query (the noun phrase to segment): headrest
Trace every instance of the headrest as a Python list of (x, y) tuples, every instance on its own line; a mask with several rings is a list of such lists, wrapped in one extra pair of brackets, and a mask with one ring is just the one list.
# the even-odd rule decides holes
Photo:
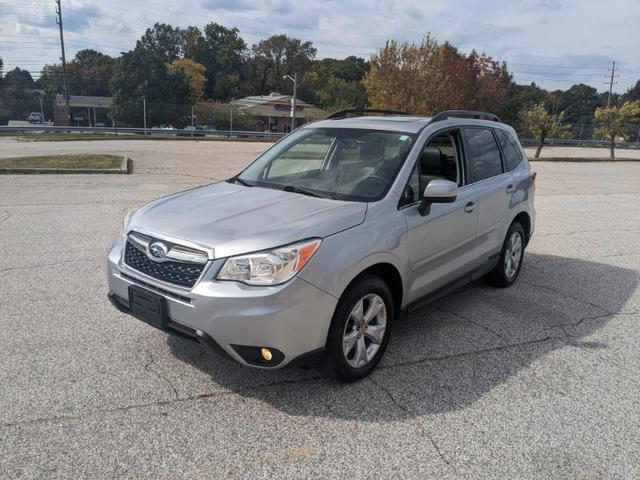
[(381, 139), (376, 137), (367, 139), (360, 147), (359, 153), (362, 160), (370, 160), (381, 156), (383, 152), (383, 148)]
[(423, 149), (420, 158), (420, 168), (421, 174), (440, 173), (444, 173), (446, 166), (446, 157), (441, 152), (439, 148), (430, 146)]

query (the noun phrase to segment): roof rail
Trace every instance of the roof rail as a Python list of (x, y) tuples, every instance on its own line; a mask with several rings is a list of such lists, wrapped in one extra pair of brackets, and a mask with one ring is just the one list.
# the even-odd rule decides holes
[(431, 118), (429, 124), (437, 122), (446, 120), (450, 118), (467, 118), (489, 120), (499, 122), (501, 123), (501, 119), (496, 115), (491, 113), (478, 111), (460, 110), (448, 110), (441, 112)]
[(354, 116), (364, 116), (370, 113), (386, 115), (410, 115), (409, 113), (389, 110), (369, 109), (348, 109), (335, 112), (326, 117), (325, 120), (341, 119), (346, 118), (351, 114)]

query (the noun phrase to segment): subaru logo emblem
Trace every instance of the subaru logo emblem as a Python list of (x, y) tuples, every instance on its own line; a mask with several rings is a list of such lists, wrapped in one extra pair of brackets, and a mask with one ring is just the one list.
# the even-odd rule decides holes
[(149, 247), (149, 252), (153, 257), (158, 258), (163, 258), (167, 255), (168, 249), (166, 245), (161, 242), (153, 242)]

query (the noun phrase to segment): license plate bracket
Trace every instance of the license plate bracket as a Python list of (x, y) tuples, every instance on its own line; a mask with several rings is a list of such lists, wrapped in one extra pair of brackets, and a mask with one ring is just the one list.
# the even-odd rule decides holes
[(160, 295), (135, 285), (131, 285), (128, 290), (130, 307), (130, 313), (137, 318), (150, 324), (160, 329), (165, 329), (167, 324), (166, 303), (166, 299)]

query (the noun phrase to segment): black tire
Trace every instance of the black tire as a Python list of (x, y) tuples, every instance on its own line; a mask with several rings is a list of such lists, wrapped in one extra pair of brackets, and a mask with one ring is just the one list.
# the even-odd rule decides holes
[[(346, 290), (339, 301), (333, 316), (326, 343), (326, 356), (320, 368), (323, 373), (342, 382), (355, 382), (367, 376), (377, 365), (384, 354), (389, 341), (395, 312), (391, 293), (386, 283), (378, 277), (371, 275), (366, 275), (359, 279)], [(371, 294), (377, 295), (384, 301), (386, 312), (386, 327), (383, 339), (376, 353), (366, 365), (356, 368), (349, 364), (343, 352), (343, 337), (347, 323), (350, 319), (351, 313), (358, 301)]]
[[(513, 222), (507, 232), (507, 233), (503, 244), (498, 263), (494, 269), (486, 276), (487, 280), (493, 285), (497, 287), (504, 288), (511, 286), (517, 279), (519, 275), (523, 260), (526, 242), (526, 235), (522, 225), (518, 222)], [(519, 234), (521, 243), (521, 252), (515, 273), (508, 275), (505, 261), (509, 248), (511, 237), (515, 234)]]

